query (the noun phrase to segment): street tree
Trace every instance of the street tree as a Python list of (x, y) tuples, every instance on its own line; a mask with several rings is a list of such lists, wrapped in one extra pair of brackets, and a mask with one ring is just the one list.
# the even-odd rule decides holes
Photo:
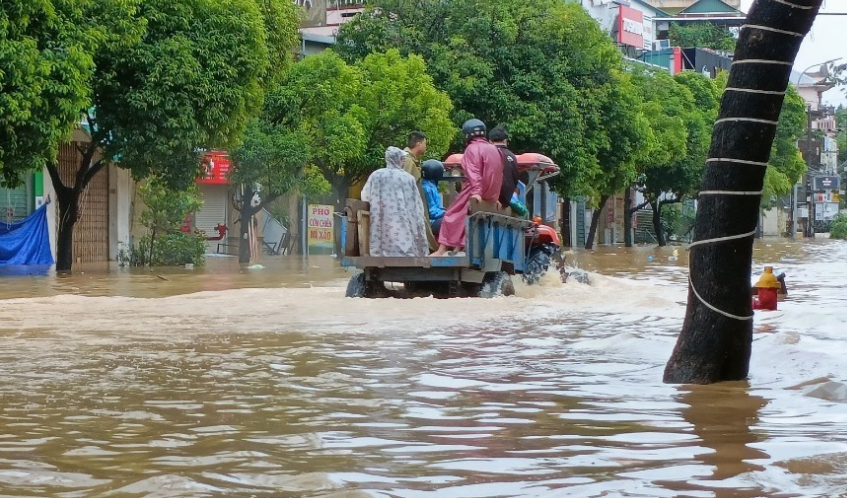
[(403, 145), (409, 132), (420, 129), (427, 134), (429, 151), (439, 157), (446, 152), (457, 132), (449, 118), (452, 105), (447, 95), (435, 88), (421, 58), (417, 56), (402, 57), (396, 49), (382, 53), (374, 53), (353, 64), (348, 64), (335, 53), (329, 51), (306, 58), (296, 64), (280, 84), (269, 96), (265, 120), (279, 128), (296, 131), (308, 153), (307, 164), (317, 169), (332, 186), (337, 203), (343, 203), (351, 184), (363, 180), (374, 170), (384, 166), (384, 151), (388, 145)]
[[(80, 200), (92, 179), (111, 161), (131, 170), (136, 179), (155, 175), (177, 189), (187, 187), (201, 172), (201, 149), (230, 146), (237, 142), (248, 119), (260, 111), (267, 83), (275, 81), (291, 56), (281, 48), (294, 46), (298, 24), (296, 7), (290, 2), (278, 0), (185, 0), (176, 4), (166, 0), (136, 0), (134, 11), (122, 17), (109, 14), (92, 1), (85, 12), (88, 23), (116, 32), (93, 50), (94, 66), (88, 77), (89, 104), (77, 109), (84, 115), (90, 140), (79, 144), (79, 166), (71, 174), (63, 178), (54, 160), (46, 165), (56, 191), (59, 210), (56, 271), (70, 271), (73, 260), (73, 229), (82, 212)], [(115, 0), (117, 5), (133, 4), (129, 2)], [(127, 26), (116, 31), (113, 26)]]
[(686, 138), (682, 154), (678, 155), (660, 170), (650, 171), (646, 176), (644, 193), (653, 210), (653, 222), (658, 244), (662, 246), (667, 244), (662, 212), (664, 206), (680, 203), (686, 199), (695, 197), (701, 180), (710, 141), (712, 124), (716, 115), (718, 103), (718, 94), (712, 81), (698, 72), (682, 72), (673, 77), (681, 103), (680, 110), (686, 133)]
[(807, 124), (806, 105), (804, 100), (793, 86), (789, 85), (784, 99), (765, 177), (760, 208), (765, 209), (773, 208), (778, 198), (791, 193), (795, 184), (800, 181), (806, 169), (805, 161), (798, 147), (798, 141), (804, 136)]
[[(778, 198), (791, 193), (793, 187), (801, 178), (806, 169), (805, 163), (798, 145), (798, 140), (804, 139), (807, 128), (806, 103), (793, 85), (788, 85), (783, 103), (769, 161), (769, 166), (766, 171), (761, 202), (761, 209), (767, 209), (772, 208)], [(721, 94), (727, 85), (728, 77), (728, 72), (721, 72), (715, 80), (715, 87)]]
[(694, 99), (690, 91), (678, 82), (666, 71), (643, 68), (633, 68), (632, 72), (636, 89), (643, 100), (644, 114), (649, 121), (653, 136), (648, 148), (643, 154), (637, 170), (639, 174), (639, 188), (646, 200), (642, 205), (629, 208), (634, 211), (648, 205), (653, 209), (653, 223), (659, 245), (665, 245), (664, 232), (662, 228), (661, 215), (662, 207), (670, 200), (689, 191), (690, 180), (680, 166), (689, 154), (689, 124), (695, 109)]
[(637, 90), (630, 72), (615, 71), (612, 76), (617, 82), (602, 88), (608, 92), (598, 97), (603, 103), (601, 114), (604, 120), (606, 140), (598, 152), (598, 161), (602, 172), (592, 183), (593, 190), (591, 198), (596, 201), (585, 245), (586, 249), (592, 249), (602, 211), (609, 198), (623, 190), (627, 190), (636, 180), (639, 173), (638, 166), (646, 158), (655, 139), (648, 120), (644, 113), (642, 97)]
[[(71, 0), (58, 2), (51, 0), (4, 0), (0, 7), (0, 116), (0, 180), (5, 186), (14, 187), (21, 181), (22, 173), (39, 169), (56, 161), (59, 144), (67, 139), (79, 119), (80, 111), (90, 105), (91, 98), (90, 81), (95, 71), (94, 54), (105, 42), (117, 45), (138, 40), (141, 26), (132, 20), (139, 2), (111, 0)], [(113, 18), (110, 23), (96, 22), (106, 16)]]
[[(306, 168), (308, 159), (310, 155), (308, 143), (299, 132), (289, 130), (259, 118), (255, 118), (249, 122), (242, 139), (242, 144), (232, 152), (232, 168), (229, 175), (229, 180), (240, 188), (236, 207), (239, 212), (239, 263), (246, 263), (250, 262), (250, 229), (254, 216), (279, 197), (299, 187), (300, 191), (308, 195), (321, 192), (309, 191), (314, 182), (309, 182), (316, 173)], [(252, 201), (258, 196), (258, 202)]]
[(646, 104), (646, 113), (652, 121), (651, 128), (655, 133), (653, 139), (644, 150), (640, 165), (637, 169), (640, 189), (646, 200), (634, 206), (626, 199), (625, 235), (627, 248), (632, 246), (631, 227), (633, 213), (647, 206), (653, 208), (653, 223), (659, 245), (666, 243), (661, 214), (663, 206), (682, 201), (685, 195), (691, 195), (699, 183), (708, 142), (707, 129), (716, 115), (719, 96), (719, 90), (712, 80), (696, 72), (682, 72), (671, 78), (666, 72), (640, 68), (633, 68), (640, 93)]
[(621, 56), (609, 37), (577, 3), (546, 0), (531, 2), (508, 0), (493, 2), (482, 0), (424, 0), (414, 3), (403, 0), (375, 0), (364, 12), (341, 28), (336, 48), (348, 61), (361, 60), (371, 52), (396, 47), (403, 54), (418, 54), (423, 57), (436, 86), (448, 94), (454, 104), (453, 121), (459, 123), (473, 115), (490, 125), (501, 124), (508, 126), (513, 150), (543, 152), (562, 166), (562, 174), (555, 179), (554, 188), (564, 195), (591, 194), (593, 181), (603, 174), (597, 157), (609, 139), (605, 131), (609, 124), (602, 113), (605, 104), (598, 96), (609, 94), (607, 87), (617, 83), (613, 73), (621, 68)]
[(664, 381), (670, 383), (708, 383), (744, 379), (748, 375), (752, 341), (753, 319), (750, 288), (753, 244), (765, 175), (792, 66), (804, 36), (809, 32), (823, 0), (756, 0), (750, 10), (735, 52), (734, 61), (715, 125), (699, 199), (693, 242), (691, 246), (688, 302), (684, 324), (664, 373)]

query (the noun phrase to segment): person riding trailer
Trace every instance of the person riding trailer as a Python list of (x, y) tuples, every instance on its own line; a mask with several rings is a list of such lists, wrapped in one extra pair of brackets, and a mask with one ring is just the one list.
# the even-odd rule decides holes
[(422, 186), (426, 199), (429, 217), (429, 221), (432, 232), (436, 237), (439, 234), (442, 220), (445, 212), (441, 195), (438, 189), (438, 183), (443, 179), (445, 170), (442, 162), (437, 160), (430, 159), (425, 161), (422, 165)]
[(486, 139), (486, 125), (476, 118), (464, 122), (462, 129), (465, 137), (466, 147), (460, 163), (465, 176), (461, 191), (448, 208), (443, 218), (438, 239), (439, 249), (430, 255), (436, 257), (445, 256), (451, 248), (461, 254), (466, 244), (466, 222), (471, 200), (496, 202), (500, 194), (503, 178), (503, 160), (499, 150)]
[(428, 254), (424, 209), (417, 184), (413, 176), (404, 170), (403, 165), (407, 153), (395, 147), (388, 147), (385, 153), (386, 167), (372, 173), (362, 189), (362, 200), (370, 204), (369, 256), (382, 257), (422, 257)]

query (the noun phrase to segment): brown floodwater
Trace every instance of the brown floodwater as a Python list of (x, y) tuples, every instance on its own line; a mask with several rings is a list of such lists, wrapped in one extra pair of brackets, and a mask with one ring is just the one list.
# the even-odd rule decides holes
[(624, 497), (778, 497), (847, 496), (847, 314), (847, 243), (827, 240), (801, 241), (764, 240), (755, 242), (756, 271), (767, 263), (788, 274), (789, 299), (775, 312), (757, 314), (750, 381), (707, 386), (662, 385), (661, 374), (682, 323), (686, 296), (687, 254), (683, 248), (607, 248), (569, 253), (568, 262), (590, 272), (591, 284), (560, 283), (552, 275), (533, 288), (519, 285), (517, 297), (493, 299), (344, 299), (347, 274), (331, 257), (265, 259), (260, 267), (242, 268), (231, 259), (211, 258), (205, 268), (136, 270), (78, 265), (73, 276), (29, 275), (0, 277), (0, 488), (0, 497), (325, 497), (329, 498)]

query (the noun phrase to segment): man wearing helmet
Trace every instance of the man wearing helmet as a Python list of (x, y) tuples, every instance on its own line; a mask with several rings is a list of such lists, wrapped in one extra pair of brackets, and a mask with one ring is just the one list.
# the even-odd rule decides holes
[(498, 149), (486, 140), (486, 125), (478, 119), (472, 119), (465, 122), (462, 128), (464, 134), (466, 146), (461, 162), (461, 166), (465, 178), (462, 185), (462, 190), (449, 207), (443, 217), (438, 239), (439, 247), (431, 256), (445, 256), (451, 248), (461, 252), (466, 245), (466, 220), (471, 200), (497, 202), (503, 181), (503, 160)]

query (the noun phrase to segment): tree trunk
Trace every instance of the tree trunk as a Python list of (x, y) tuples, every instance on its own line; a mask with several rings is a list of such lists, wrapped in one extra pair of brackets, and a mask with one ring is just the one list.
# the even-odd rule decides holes
[(738, 42), (734, 60), (713, 133), (711, 146), (700, 193), (690, 257), (690, 279), (687, 310), (683, 327), (664, 373), (664, 382), (701, 384), (744, 379), (748, 375), (753, 326), (750, 286), (753, 239), (765, 172), (791, 68), (803, 38), (813, 23), (823, 0), (792, 0), (788, 2), (757, 0), (751, 8)]
[(239, 263), (250, 263), (250, 228), (255, 211), (251, 205), (251, 201), (254, 194), (253, 190), (242, 186), (242, 191), (240, 212), (239, 254)]
[(653, 218), (654, 232), (655, 230), (657, 244), (661, 247), (666, 245), (665, 233), (662, 226), (661, 213), (662, 205), (661, 201), (655, 201), (651, 202), (651, 206), (653, 214)]
[(561, 240), (563, 247), (573, 247), (573, 242), (571, 238), (572, 216), (570, 198), (566, 197), (562, 199), (561, 228)]
[(81, 155), (79, 166), (74, 176), (74, 183), (68, 187), (62, 180), (56, 163), (47, 163), (46, 168), (51, 179), (56, 196), (59, 209), (57, 224), (56, 255), (56, 272), (61, 273), (71, 273), (74, 258), (73, 251), (73, 238), (74, 228), (82, 213), (79, 202), (85, 189), (94, 177), (108, 164), (101, 159), (93, 161), (99, 142), (97, 138), (93, 138), (91, 142), (85, 144), (85, 148), (79, 148)]
[(624, 235), (625, 247), (633, 247), (633, 241), (632, 218), (633, 214), (632, 205), (632, 188), (626, 187), (624, 194)]
[(590, 227), (585, 246), (585, 249), (589, 250), (593, 248), (597, 228), (599, 224), (599, 220), (603, 209), (609, 197), (610, 196), (606, 195), (601, 197), (600, 202), (598, 207), (592, 214), (592, 218)]
[(332, 186), (333, 202), (336, 212), (343, 212), (345, 208), (347, 196), (352, 182), (345, 176), (337, 176), (335, 181), (332, 182)]
[(57, 191), (57, 201), (59, 208), (57, 223), (56, 256), (56, 271), (59, 273), (70, 273), (74, 259), (73, 252), (73, 240), (74, 228), (79, 216), (79, 192), (68, 188), (64, 196)]

